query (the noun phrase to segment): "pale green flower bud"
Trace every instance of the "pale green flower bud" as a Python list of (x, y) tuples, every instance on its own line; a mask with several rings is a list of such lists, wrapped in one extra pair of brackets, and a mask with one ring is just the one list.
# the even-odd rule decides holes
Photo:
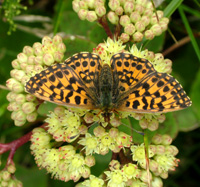
[(79, 3), (79, 5), (80, 9), (84, 9), (87, 10), (88, 9), (88, 5), (87, 2), (83, 1), (85, 0), (80, 0)]
[(119, 161), (115, 160), (112, 160), (109, 164), (109, 169), (112, 171), (120, 169), (120, 165)]
[(57, 62), (61, 62), (64, 56), (65, 55), (61, 52), (57, 51), (53, 54), (54, 56), (54, 60)]
[(0, 172), (3, 172), (1, 174), (1, 178), (5, 181), (9, 181), (11, 178), (11, 174), (6, 170)]
[[(166, 118), (164, 114), (159, 114), (161, 115), (157, 116), (157, 121), (158, 119), (159, 123), (163, 123), (164, 122)], [(168, 60), (170, 61), (172, 60), (166, 59), (164, 60)]]
[(14, 174), (16, 170), (16, 167), (15, 167), (14, 163), (12, 163), (7, 166), (7, 170), (9, 173)]
[(148, 40), (152, 40), (155, 36), (153, 32), (154, 31), (148, 30), (146, 30), (144, 34), (145, 38)]
[(149, 25), (150, 21), (150, 18), (149, 17), (144, 15), (145, 16), (142, 16), (140, 21), (146, 26)]
[(165, 147), (166, 151), (166, 153), (168, 153), (174, 156), (176, 156), (178, 154), (179, 150), (177, 149), (178, 148), (172, 145), (167, 146)]
[(119, 8), (120, 4), (119, 0), (109, 0), (109, 1), (108, 5), (111, 10), (114, 11), (117, 9), (118, 6)]
[(159, 22), (159, 24), (162, 30), (162, 32), (166, 31), (168, 27), (168, 24), (164, 22)]
[(57, 50), (62, 53), (64, 53), (66, 51), (66, 47), (64, 43), (59, 43), (57, 46)]
[[(160, 22), (161, 18), (162, 19), (164, 14), (163, 11), (159, 10), (156, 11), (156, 12)], [(153, 15), (154, 17), (155, 12)]]
[(156, 119), (152, 119), (149, 123), (148, 125), (148, 129), (151, 131), (154, 131), (158, 129), (159, 124), (157, 120)]
[(34, 60), (34, 63), (37, 65), (42, 65), (43, 63), (43, 57), (41, 56), (36, 56)]
[(154, 8), (152, 4), (152, 2), (147, 2), (145, 8), (153, 10)]
[(144, 118), (140, 120), (139, 123), (140, 127), (143, 129), (147, 129), (148, 125), (148, 123), (147, 119)]
[(95, 120), (93, 120), (94, 114), (92, 113), (88, 113), (90, 112), (86, 113), (86, 115), (84, 117), (85, 122), (87, 123), (91, 123)]
[(88, 12), (88, 10), (82, 9), (81, 8), (78, 12), (78, 15), (81, 20), (85, 20)]
[(28, 101), (31, 102), (35, 100), (36, 97), (35, 96), (31, 94), (27, 94), (25, 97), (27, 102)]
[(21, 126), (25, 124), (26, 122), (26, 120), (22, 121), (22, 120), (19, 121), (17, 120), (14, 121), (15, 126)]
[(30, 56), (34, 54), (34, 52), (33, 48), (29, 46), (25, 46), (23, 49), (23, 53), (28, 56)]
[(120, 18), (120, 24), (124, 27), (129, 24), (130, 24), (130, 20), (129, 16), (125, 15), (122, 15)]
[(42, 39), (42, 44), (44, 45), (48, 45), (52, 43), (52, 38), (48, 36), (44, 36)]
[(104, 6), (99, 6), (101, 7), (96, 7), (95, 11), (98, 16), (101, 17), (106, 14), (106, 10)]
[(16, 69), (14, 69), (10, 71), (10, 76), (13, 78), (15, 78), (15, 73), (19, 70)]
[(135, 9), (135, 11), (139, 13), (141, 15), (144, 11), (144, 7), (142, 5), (138, 4), (136, 4)]
[(86, 17), (86, 18), (89, 22), (93, 22), (97, 20), (97, 13), (96, 15), (95, 11), (88, 11)]
[(146, 183), (148, 183), (149, 178), (150, 178), (150, 182), (152, 179), (152, 175), (150, 171), (149, 175), (150, 173), (150, 176), (148, 176), (148, 174), (146, 170), (142, 170), (141, 173), (141, 175), (140, 180), (141, 180)]
[(34, 71), (36, 71), (38, 73), (42, 71), (44, 69), (42, 65), (35, 65), (34, 67)]
[(13, 84), (12, 89), (14, 92), (19, 93), (24, 91), (24, 87), (21, 83), (17, 82)]
[(18, 111), (13, 111), (11, 114), (11, 119), (14, 120), (15, 120), (17, 112)]
[(119, 16), (123, 14), (124, 9), (120, 6), (116, 8), (115, 13), (115, 14)]
[(159, 23), (157, 17), (154, 15), (152, 16), (150, 21), (151, 25), (154, 25)]
[(89, 178), (90, 174), (91, 174), (90, 169), (89, 167), (84, 167), (84, 170), (83, 168), (81, 174), (83, 178)]
[(172, 143), (172, 139), (169, 135), (165, 134), (162, 136), (162, 144), (165, 145), (170, 145)]
[(156, 154), (159, 155), (163, 155), (165, 152), (165, 146), (161, 145), (157, 145), (156, 148)]
[(6, 97), (9, 102), (15, 101), (15, 99), (17, 95), (17, 94), (13, 92), (9, 92)]
[(72, 1), (72, 6), (74, 11), (78, 13), (78, 12), (80, 9), (79, 2), (77, 1)]
[(49, 66), (53, 64), (55, 60), (54, 59), (53, 55), (49, 53), (47, 53), (43, 55), (43, 61), (45, 65)]
[[(94, 4), (94, 8), (100, 7), (99, 6), (104, 6), (104, 0), (94, 0), (94, 3), (93, 4)], [(88, 0), (87, 0), (88, 1)], [(90, 0), (89, 1), (90, 1)]]
[(22, 109), (25, 114), (29, 114), (33, 112), (33, 110), (34, 112), (36, 108), (35, 103), (31, 102), (26, 102), (22, 105)]
[(135, 27), (137, 31), (141, 32), (145, 30), (145, 26), (143, 22), (142, 21), (138, 21), (137, 23), (136, 21)]
[(169, 23), (169, 18), (164, 17), (162, 18), (161, 18), (160, 22), (163, 22), (167, 24)]
[(42, 56), (44, 53), (42, 49), (42, 46), (38, 46), (34, 48), (34, 54), (37, 56)]
[(38, 47), (42, 47), (42, 44), (39, 42), (35, 42), (33, 45), (33, 49), (37, 48)]
[(140, 14), (137, 12), (133, 12), (130, 14), (130, 18), (131, 22), (135, 23), (139, 21), (141, 18)]
[(119, 135), (119, 132), (117, 128), (111, 128), (109, 131), (109, 133), (110, 137), (115, 138)]
[[(84, 0), (87, 2), (88, 6), (90, 9), (94, 9), (94, 2), (95, 4), (96, 0)], [(105, 3), (102, 1), (99, 2), (103, 5)]]
[(151, 159), (149, 165), (149, 167), (152, 172), (156, 172), (158, 169), (158, 164), (155, 160)]
[(23, 94), (17, 94), (15, 100), (17, 104), (23, 104), (26, 100), (26, 96)]
[(151, 186), (158, 187), (163, 187), (163, 183), (160, 177), (154, 177), (152, 181), (151, 182)]
[(21, 82), (24, 86), (26, 83), (30, 78), (30, 77), (26, 75), (22, 77), (24, 78), (21, 79)]
[(135, 3), (138, 4), (142, 5), (146, 5), (147, 1), (148, 0), (135, 0)]
[(36, 121), (38, 115), (37, 112), (32, 112), (34, 113), (27, 114), (26, 118), (28, 122), (32, 122)]
[(94, 156), (90, 155), (88, 156), (86, 156), (85, 159), (85, 164), (89, 167), (91, 167), (95, 165), (95, 160)]
[(60, 117), (65, 116), (65, 108), (61, 106), (57, 106), (59, 107), (54, 108), (54, 111), (55, 115), (59, 116)]
[(27, 62), (22, 63), (20, 64), (20, 68), (25, 71), (26, 69), (27, 64), (28, 66)]
[(26, 73), (29, 73), (33, 71), (34, 69), (34, 65), (27, 65), (26, 68)]
[(95, 136), (98, 137), (100, 137), (104, 135), (105, 131), (105, 129), (101, 126), (97, 126), (93, 131)]
[(20, 64), (18, 60), (19, 59), (16, 59), (11, 62), (13, 68), (18, 69), (20, 69)]
[(28, 57), (27, 64), (32, 65), (34, 64), (35, 60), (35, 56), (32, 55)]
[(122, 33), (120, 37), (120, 40), (124, 42), (122, 43), (125, 43), (129, 41), (130, 39), (130, 38), (129, 34), (123, 33)]
[(62, 37), (59, 35), (55, 35), (53, 38), (53, 43), (57, 45), (61, 43), (62, 43)]
[(143, 13), (144, 16), (148, 16), (149, 18), (152, 17), (153, 14), (153, 10), (151, 9), (146, 9), (146, 7)]
[(158, 36), (162, 34), (162, 29), (160, 25), (158, 24), (156, 24), (152, 26), (150, 30), (152, 30), (155, 35)]
[(126, 25), (124, 29), (125, 33), (129, 34), (127, 35), (132, 35), (135, 31), (135, 26), (133, 24), (130, 24)]
[(26, 54), (22, 53), (19, 53), (17, 56), (17, 58), (20, 64), (21, 63), (26, 63), (28, 58)]
[(158, 134), (157, 134), (153, 136), (152, 139), (152, 143), (157, 145), (160, 144), (161, 144), (162, 140), (162, 135)]
[(119, 18), (114, 12), (110, 11), (107, 15), (109, 21), (113, 24), (118, 24)]
[(13, 102), (11, 103), (12, 107), (11, 105), (13, 111), (19, 111), (21, 109), (21, 105), (15, 102)]
[(130, 1), (126, 1), (124, 4), (124, 11), (127, 15), (127, 13), (130, 14), (134, 9), (134, 3)]
[(15, 120), (20, 121), (25, 121), (26, 119), (26, 115), (22, 110), (18, 110), (20, 111), (17, 111), (15, 118)]

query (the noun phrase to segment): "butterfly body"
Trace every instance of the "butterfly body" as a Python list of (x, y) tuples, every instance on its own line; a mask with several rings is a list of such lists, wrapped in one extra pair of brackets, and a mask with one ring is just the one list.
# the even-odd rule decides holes
[(110, 116), (113, 111), (123, 111), (145, 113), (169, 112), (183, 109), (191, 105), (191, 102), (179, 82), (171, 76), (165, 73), (160, 73), (155, 70), (153, 66), (148, 60), (134, 56), (128, 53), (118, 53), (112, 56), (110, 60), (110, 65), (106, 64), (102, 65), (101, 58), (96, 54), (84, 52), (85, 53), (79, 53), (67, 59), (64, 63), (51, 66), (32, 77), (30, 79), (26, 84), (26, 91), (41, 99), (69, 107), (75, 107), (92, 110), (95, 109), (100, 109), (105, 120), (109, 120)]

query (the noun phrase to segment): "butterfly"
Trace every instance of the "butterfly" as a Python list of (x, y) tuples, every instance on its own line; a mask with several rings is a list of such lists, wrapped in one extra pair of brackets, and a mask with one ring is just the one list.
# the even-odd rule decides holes
[(84, 52), (73, 55), (63, 63), (53, 65), (31, 77), (25, 86), (26, 91), (43, 100), (44, 100), (69, 107), (76, 107), (93, 110), (94, 109), (99, 109), (102, 111), (102, 115), (107, 119), (112, 111), (124, 111), (142, 113), (154, 113), (169, 112), (183, 109), (191, 105), (191, 102), (179, 82), (174, 78), (166, 73), (161, 73), (157, 72), (149, 61), (143, 58), (139, 58), (131, 54), (123, 52), (115, 54), (110, 58), (110, 65), (106, 64), (102, 64), (102, 60), (97, 54)]

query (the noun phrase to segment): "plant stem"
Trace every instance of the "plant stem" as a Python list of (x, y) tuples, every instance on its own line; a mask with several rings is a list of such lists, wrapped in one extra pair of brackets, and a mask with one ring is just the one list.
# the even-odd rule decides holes
[(107, 20), (105, 15), (101, 17), (98, 19), (99, 24), (103, 26), (101, 27), (103, 27), (105, 31), (109, 38), (110, 37), (112, 39), (113, 39), (113, 35), (108, 25)]

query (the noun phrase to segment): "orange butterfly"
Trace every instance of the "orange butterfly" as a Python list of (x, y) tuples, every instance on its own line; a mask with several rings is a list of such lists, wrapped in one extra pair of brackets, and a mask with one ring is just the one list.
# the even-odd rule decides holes
[(109, 117), (110, 112), (115, 111), (125, 111), (141, 113), (169, 112), (185, 108), (191, 105), (191, 102), (189, 98), (178, 81), (166, 73), (158, 73), (153, 66), (148, 60), (134, 56), (128, 53), (118, 53), (112, 56), (110, 61), (111, 67), (107, 64), (102, 65), (100, 57), (96, 54), (84, 52), (83, 53), (79, 53), (67, 59), (64, 63), (51, 66), (41, 72), (30, 78), (26, 85), (26, 91), (43, 100), (70, 107), (77, 107), (85, 109), (100, 109), (105, 117), (105, 118)]

